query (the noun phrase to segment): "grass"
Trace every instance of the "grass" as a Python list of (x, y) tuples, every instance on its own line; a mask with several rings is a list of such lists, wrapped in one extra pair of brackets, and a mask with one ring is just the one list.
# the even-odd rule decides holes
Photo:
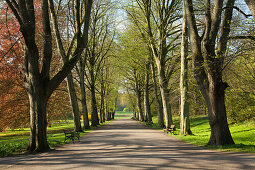
[[(24, 153), (25, 152), (28, 145), (29, 135), (30, 131), (28, 127), (23, 129), (8, 130), (5, 132), (0, 132), (0, 157), (7, 156)], [(68, 122), (65, 122), (53, 124), (49, 127), (47, 129), (47, 137), (50, 148), (52, 148), (65, 144), (64, 142), (65, 136), (63, 132), (63, 130), (69, 129), (72, 130), (74, 129), (74, 125), (72, 121)], [(86, 132), (80, 133), (81, 137), (94, 129), (95, 129), (95, 127), (91, 127), (91, 129), (84, 131)], [(71, 142), (72, 141), (67, 141), (67, 143)], [(108, 121), (103, 124), (110, 122)], [(103, 125), (102, 123), (100, 126)]]
[(126, 112), (120, 111), (116, 111), (115, 114), (115, 118), (118, 119), (128, 118), (132, 118), (133, 114), (132, 112)]
[[(208, 146), (207, 144), (209, 140), (210, 136), (210, 127), (208, 121), (208, 117), (206, 116), (193, 116), (195, 117), (191, 117), (191, 130), (193, 134), (194, 135), (181, 136), (180, 133), (180, 124), (179, 117), (175, 117), (173, 118), (174, 124), (175, 124), (177, 129), (175, 133), (175, 137), (182, 140), (183, 141), (205, 148), (212, 149), (216, 149), (222, 151), (240, 152), (244, 152), (255, 153), (255, 122), (246, 122), (242, 124), (235, 124), (229, 125), (230, 131), (232, 136), (235, 143), (235, 145), (217, 146), (218, 147), (212, 146)], [(149, 126), (159, 129), (158, 126), (157, 121), (157, 117), (153, 117), (153, 120), (154, 124)]]

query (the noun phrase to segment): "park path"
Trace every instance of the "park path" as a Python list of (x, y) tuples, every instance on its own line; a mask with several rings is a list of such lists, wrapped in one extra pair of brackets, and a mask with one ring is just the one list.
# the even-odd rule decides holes
[(12, 157), (0, 158), (0, 169), (31, 170), (42, 169), (40, 170), (59, 169), (86, 169), (84, 170), (93, 169), (157, 169), (240, 169), (255, 169), (255, 154), (239, 153), (234, 153), (220, 152), (202, 149), (189, 144), (184, 143), (170, 136), (165, 136), (161, 131), (148, 128), (138, 122), (127, 119), (118, 119), (84, 136), (81, 141), (74, 144), (68, 144), (58, 148), (54, 151), (46, 153), (16, 157)]

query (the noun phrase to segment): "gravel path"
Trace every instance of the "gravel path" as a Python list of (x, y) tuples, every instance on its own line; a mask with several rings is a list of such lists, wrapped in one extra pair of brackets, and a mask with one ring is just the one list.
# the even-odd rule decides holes
[(165, 136), (161, 131), (150, 129), (133, 120), (125, 119), (118, 119), (84, 136), (81, 141), (74, 144), (68, 144), (58, 148), (54, 151), (46, 153), (16, 157), (12, 157), (0, 158), (0, 169), (31, 170), (40, 169), (44, 170), (55, 169), (87, 169), (129, 169), (202, 169), (255, 169), (255, 154), (220, 152), (202, 149), (189, 144), (184, 143), (170, 136)]

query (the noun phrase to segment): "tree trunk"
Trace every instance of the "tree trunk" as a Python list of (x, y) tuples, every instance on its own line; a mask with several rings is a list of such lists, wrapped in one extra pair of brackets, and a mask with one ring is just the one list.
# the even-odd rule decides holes
[[(232, 17), (233, 8), (235, 0), (227, 0), (226, 7), (223, 21), (221, 21), (223, 8), (223, 1), (219, 1), (211, 6), (210, 2), (209, 0), (205, 3), (206, 7), (206, 26), (205, 33), (203, 39), (203, 43), (201, 43), (201, 39), (198, 34), (193, 7), (192, 0), (184, 0), (185, 9), (187, 14), (187, 18), (189, 29), (189, 36), (192, 48), (193, 55), (193, 64), (195, 77), (199, 86), (199, 88), (204, 98), (208, 108), (208, 112), (209, 122), (211, 129), (211, 136), (208, 145), (223, 145), (234, 144), (233, 140), (228, 127), (225, 104), (225, 90), (228, 86), (227, 83), (222, 82), (222, 73), (224, 60), (224, 56), (226, 52), (228, 39)], [(216, 55), (215, 53), (216, 40), (219, 38), (217, 53)], [(220, 25), (222, 23), (221, 35), (218, 37)], [(211, 13), (211, 9), (213, 10)]]
[(139, 121), (144, 121), (144, 118), (142, 106), (141, 96), (141, 92), (139, 88), (137, 82), (136, 85), (136, 95), (137, 103), (138, 113), (138, 117)]
[(136, 114), (135, 107), (133, 107), (133, 118), (136, 119)]
[[(109, 114), (110, 116), (109, 111), (109, 106), (107, 101), (105, 101), (105, 111), (106, 117), (106, 121), (109, 121), (110, 119)], [(108, 93), (108, 92), (107, 91), (107, 93)]]
[(91, 117), (91, 126), (95, 126), (99, 125), (99, 120), (97, 110), (97, 104), (95, 90), (95, 85), (93, 80), (91, 83), (91, 90), (90, 88), (91, 92), (91, 106), (92, 110)]
[(192, 134), (191, 130), (190, 129), (189, 112), (188, 93), (188, 64), (187, 60), (188, 52), (188, 34), (186, 16), (185, 9), (183, 9), (183, 23), (182, 32), (181, 51), (181, 65), (180, 84), (180, 96), (181, 94), (180, 103), (180, 114), (181, 118), (180, 123), (180, 134), (184, 135), (189, 134), (187, 135)]
[[(52, 58), (52, 43), (51, 24), (49, 14), (49, 7), (48, 0), (42, 0), (42, 17), (43, 31), (42, 35), (43, 45), (43, 52), (39, 53), (37, 45), (36, 46), (35, 35), (36, 30), (35, 23), (36, 23), (35, 12), (33, 1), (13, 1), (5, 0), (19, 23), (21, 32), (23, 36), (26, 49), (25, 48), (24, 62), (21, 74), (24, 81), (24, 87), (26, 88), (29, 98), (31, 123), (30, 127), (31, 129), (28, 147), (28, 151), (34, 152), (41, 152), (49, 150), (49, 146), (47, 142), (47, 115), (46, 117), (47, 102), (53, 92), (71, 71), (78, 61), (81, 53), (87, 44), (88, 30), (90, 19), (92, 0), (87, 0), (85, 7), (85, 17), (82, 37), (76, 37), (81, 41), (77, 41), (77, 49), (73, 51), (74, 56), (69, 60), (64, 61), (64, 64), (60, 70), (55, 76), (51, 78), (50, 73)], [(50, 0), (50, 9), (54, 10), (53, 0)], [(54, 25), (57, 25), (56, 15), (54, 15)], [(77, 36), (81, 34), (78, 30)]]
[(208, 112), (209, 122), (211, 129), (211, 134), (210, 139), (208, 143), (210, 145), (221, 145), (234, 144), (231, 134), (229, 130), (227, 119), (225, 103), (225, 90), (228, 86), (228, 84), (223, 82), (217, 78), (215, 78), (219, 76), (217, 75), (213, 75), (209, 74), (209, 84), (210, 82), (209, 89), (209, 97), (211, 105), (211, 110)]
[(162, 94), (158, 95), (158, 89), (156, 77), (155, 70), (153, 62), (151, 65), (152, 65), (151, 71), (152, 70), (153, 83), (154, 91), (155, 99), (157, 104), (158, 118), (158, 125), (160, 128), (164, 128), (163, 110), (163, 104), (161, 99), (161, 95)]
[(84, 67), (80, 66), (79, 76), (80, 78), (80, 83), (81, 95), (81, 99), (82, 111), (83, 119), (84, 129), (88, 129), (90, 128), (88, 116), (87, 104), (86, 99), (86, 91), (84, 79), (84, 75), (85, 75), (84, 71)]
[(112, 120), (116, 119), (115, 118), (115, 109), (112, 113)]
[(158, 75), (160, 90), (162, 99), (163, 109), (164, 116), (165, 120), (166, 128), (169, 128), (171, 124), (173, 124), (171, 111), (171, 107), (169, 99), (169, 95), (168, 84), (165, 75), (164, 67), (160, 63), (159, 61), (156, 62), (158, 70)]
[(106, 122), (105, 121), (105, 114), (104, 109), (105, 111), (104, 106), (105, 105), (104, 102), (105, 98), (104, 94), (104, 90), (103, 92), (104, 88), (102, 86), (104, 85), (101, 85), (101, 96), (100, 111), (100, 123)]
[(50, 148), (47, 141), (47, 120), (46, 111), (47, 103), (47, 99), (43, 94), (43, 87), (40, 86), (42, 85), (37, 86), (33, 83), (31, 83), (30, 89), (28, 93), (30, 106), (30, 134), (29, 144), (28, 145), (27, 150), (31, 152), (41, 152), (49, 150)]
[(76, 94), (73, 80), (72, 75), (72, 73), (70, 73), (69, 75), (68, 73), (67, 79), (68, 89), (70, 100), (72, 106), (72, 110), (74, 122), (74, 130), (78, 132), (82, 132), (83, 131), (81, 126), (80, 117), (79, 109), (78, 104), (77, 98)]
[(105, 98), (105, 89), (104, 76), (103, 78), (104, 74), (104, 70), (102, 68), (101, 80), (101, 84), (100, 82), (101, 86), (100, 99), (101, 99), (100, 106), (100, 123), (106, 122), (105, 121), (105, 110), (104, 106), (105, 108), (105, 102), (104, 104)]
[(149, 70), (150, 65), (149, 61), (146, 65), (146, 70), (145, 81), (144, 96), (144, 107), (146, 119), (146, 121), (148, 124), (152, 124), (153, 123), (152, 120), (150, 105), (149, 98)]

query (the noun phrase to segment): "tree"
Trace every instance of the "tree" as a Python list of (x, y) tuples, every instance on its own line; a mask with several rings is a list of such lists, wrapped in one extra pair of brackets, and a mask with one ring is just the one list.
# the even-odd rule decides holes
[(147, 61), (149, 56), (148, 53), (148, 49), (141, 36), (139, 36), (139, 31), (135, 29), (134, 25), (131, 22), (130, 24), (126, 30), (122, 35), (120, 38), (120, 44), (121, 48), (119, 51), (119, 61), (119, 66), (121, 69), (122, 75), (124, 75), (123, 86), (131, 93), (132, 90), (133, 94), (136, 98), (136, 105), (138, 113), (139, 114), (135, 116), (141, 121), (144, 121), (145, 119), (144, 111), (142, 105), (143, 107), (143, 92), (145, 89), (145, 83), (147, 83), (147, 81), (143, 78), (147, 76), (146, 73), (147, 72), (149, 68), (146, 69), (146, 59)]
[[(211, 128), (211, 136), (208, 145), (218, 145), (235, 144), (231, 136), (228, 125), (227, 120), (225, 104), (225, 90), (228, 86), (228, 84), (222, 80), (222, 75), (224, 58), (226, 53), (227, 47), (228, 38), (230, 30), (230, 25), (232, 17), (232, 13), (235, 0), (227, 0), (226, 7), (223, 20), (221, 20), (221, 16), (223, 12), (223, 1), (219, 0), (215, 0), (212, 6), (209, 0), (205, 0), (205, 12), (206, 20), (204, 32), (201, 38), (198, 32), (192, 0), (184, 0), (184, 7), (187, 14), (187, 20), (189, 31), (189, 37), (191, 44), (193, 65), (194, 69), (194, 74), (198, 84), (201, 92), (206, 102), (208, 110), (209, 123)], [(219, 35), (219, 40), (217, 43), (217, 38)], [(221, 30), (220, 28), (221, 22), (222, 23)]]
[[(55, 11), (54, 6), (55, 5), (53, 1), (54, 0), (50, 0), (50, 8), (52, 16), (54, 22), (53, 23), (58, 46), (59, 52), (64, 62), (68, 61), (69, 59), (73, 55), (79, 55), (78, 57), (79, 59), (85, 46), (84, 45), (84, 41), (87, 41), (87, 35), (84, 33), (89, 29), (84, 27), (83, 32), (82, 30), (82, 25), (84, 21), (89, 19), (90, 16), (82, 15), (80, 14), (85, 14), (87, 9), (86, 8), (82, 8), (79, 0), (76, 0), (75, 3), (69, 4), (71, 3), (65, 4), (70, 7), (69, 8), (70, 11), (68, 13), (74, 16), (67, 19), (67, 34), (66, 38), (67, 38), (66, 42), (68, 45), (67, 49), (65, 51), (64, 47), (60, 32), (58, 18), (58, 12), (61, 6), (61, 1), (59, 1), (58, 7), (57, 11)], [(75, 131), (82, 131), (80, 120), (80, 116), (77, 98), (75, 87), (74, 85), (72, 73), (67, 74), (67, 80), (69, 96), (73, 111), (73, 115), (75, 127)], [(71, 42), (68, 42), (69, 38), (69, 28), (73, 26), (74, 28), (75, 33), (71, 34), (73, 35)], [(77, 25), (72, 25), (71, 26), (68, 24), (69, 22), (74, 23)], [(78, 53), (72, 53), (72, 51), (81, 51)], [(70, 18), (74, 19), (72, 20), (74, 21), (70, 21)], [(76, 42), (76, 47), (75, 44), (75, 40)], [(89, 6), (91, 6), (90, 3)]]
[(34, 4), (32, 0), (27, 1), (21, 0), (5, 0), (16, 18), (20, 26), (20, 31), (23, 36), (26, 48), (25, 49), (24, 60), (22, 74), (24, 85), (28, 94), (30, 106), (30, 136), (28, 150), (34, 152), (41, 152), (50, 149), (47, 140), (47, 115), (46, 117), (47, 102), (53, 92), (70, 72), (77, 62), (81, 53), (86, 46), (90, 12), (90, 8), (93, 0), (87, 0), (84, 25), (84, 31), (82, 35), (80, 31), (81, 25), (77, 28), (78, 33), (76, 37), (83, 43), (77, 43), (78, 48), (73, 53), (73, 57), (65, 61), (61, 69), (58, 73), (51, 78), (50, 75), (50, 66), (52, 58), (52, 41), (51, 26), (49, 14), (49, 5), (47, 0), (42, 0), (42, 4), (41, 8), (42, 10), (43, 38), (44, 42), (43, 49), (43, 54), (39, 53), (38, 46), (35, 39), (36, 28)]
[[(24, 42), (19, 31), (18, 23), (14, 16), (11, 14), (11, 10), (6, 7), (1, 9), (2, 16), (0, 24), (1, 26), (0, 36), (1, 46), (0, 57), (1, 55), (0, 74), (0, 94), (1, 100), (0, 104), (0, 108), (1, 126), (3, 131), (7, 128), (13, 129), (28, 127), (29, 125), (29, 100), (22, 82), (20, 75), (20, 64), (23, 60), (23, 48)], [(66, 93), (63, 93), (63, 85), (60, 85), (58, 89), (51, 96), (48, 102), (47, 113), (47, 118), (49, 122), (62, 119), (66, 119), (69, 112), (70, 111), (68, 103), (66, 103)], [(42, 37), (41, 30), (42, 32), (41, 18), (41, 14), (40, 5), (41, 5), (38, 1), (35, 5), (35, 16), (37, 24), (36, 40), (38, 43), (39, 49), (43, 45), (41, 41)], [(51, 70), (52, 74), (56, 73), (59, 67), (59, 58), (54, 56), (51, 65)]]
[(84, 129), (88, 129), (90, 128), (88, 115), (88, 111), (86, 98), (86, 94), (85, 79), (85, 66), (87, 58), (86, 55), (87, 57), (86, 53), (85, 55), (82, 55), (82, 57), (80, 59), (78, 67), (79, 68), (77, 72), (79, 77), (79, 81), (81, 94), (81, 98), (82, 112), (83, 117)]
[[(172, 69), (167, 70), (166, 65), (169, 56), (169, 51), (173, 50), (177, 46), (172, 43), (179, 37), (178, 33), (176, 36), (178, 26), (174, 26), (173, 23), (179, 19), (177, 11), (178, 9), (178, 1), (174, 0), (172, 1), (168, 0), (166, 1), (136, 0), (137, 5), (140, 9), (140, 13), (135, 10), (129, 13), (133, 21), (143, 36), (146, 42), (151, 49), (153, 58), (154, 58), (157, 67), (159, 84), (163, 106), (164, 116), (167, 128), (173, 123), (172, 118), (170, 101), (169, 100), (169, 94), (168, 83), (171, 76), (174, 70)], [(135, 7), (132, 9), (136, 9)]]
[(164, 128), (165, 124), (164, 126), (163, 111), (163, 105), (162, 101), (161, 94), (157, 94), (161, 92), (159, 91), (158, 93), (158, 88), (156, 76), (154, 62), (151, 62), (151, 69), (153, 81), (154, 93), (155, 98), (157, 106), (158, 118), (158, 125), (160, 128)]
[[(145, 80), (144, 85), (145, 83), (144, 92), (144, 106), (145, 120), (148, 124), (152, 124), (153, 123), (152, 120), (150, 105), (150, 99), (149, 101), (150, 97), (149, 85), (150, 75), (150, 62), (151, 61), (147, 61), (145, 68), (146, 69)], [(148, 59), (149, 60), (149, 56)]]
[(180, 114), (181, 118), (180, 123), (180, 133), (183, 134), (192, 134), (191, 129), (190, 131), (189, 112), (188, 93), (188, 74), (187, 76), (188, 70), (188, 65), (187, 61), (188, 53), (188, 30), (187, 26), (186, 13), (184, 7), (183, 8), (182, 34), (181, 49), (181, 65), (180, 84), (180, 92), (181, 96), (180, 101)]
[(85, 54), (87, 58), (86, 67), (87, 70), (86, 75), (87, 80), (89, 89), (91, 93), (91, 126), (95, 126), (99, 125), (99, 121), (97, 105), (96, 93), (97, 89), (96, 87), (97, 79), (100, 73), (100, 69), (102, 68), (103, 62), (111, 48), (113, 42), (114, 34), (111, 30), (110, 10), (115, 5), (109, 1), (97, 0), (94, 4), (92, 11), (92, 15), (91, 24), (89, 35), (90, 35), (89, 40), (89, 44)]

